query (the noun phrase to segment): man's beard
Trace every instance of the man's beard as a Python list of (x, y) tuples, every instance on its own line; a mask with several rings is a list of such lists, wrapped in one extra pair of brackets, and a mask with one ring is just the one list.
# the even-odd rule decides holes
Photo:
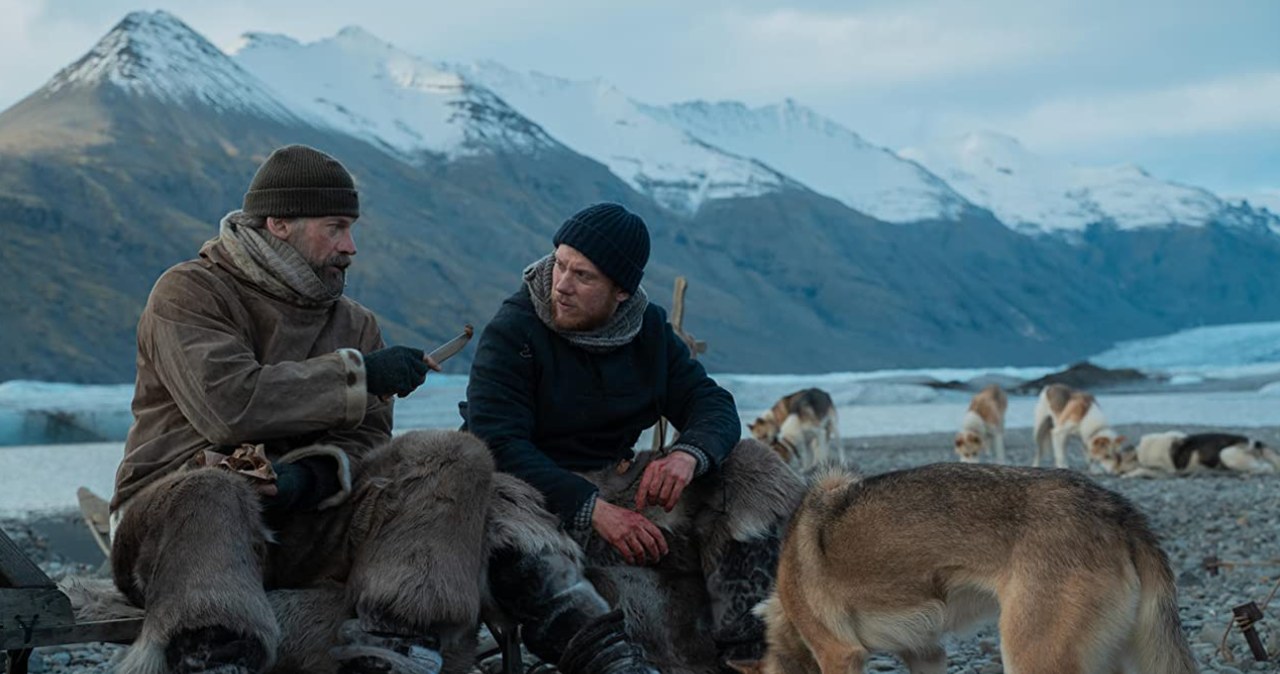
[(337, 255), (329, 258), (319, 265), (312, 264), (313, 270), (329, 292), (335, 295), (339, 295), (343, 293), (346, 283), (346, 267), (350, 266), (351, 259), (348, 255)]
[(589, 332), (605, 325), (612, 317), (612, 311), (600, 311), (593, 315), (585, 315), (580, 305), (574, 308), (578, 310), (569, 315), (565, 314), (561, 306), (555, 301), (553, 293), (552, 310), (552, 318), (556, 328), (561, 331), (568, 332)]

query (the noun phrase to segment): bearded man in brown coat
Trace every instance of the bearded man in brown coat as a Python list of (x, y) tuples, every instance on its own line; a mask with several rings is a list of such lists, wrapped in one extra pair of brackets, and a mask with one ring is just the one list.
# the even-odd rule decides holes
[[(545, 651), (570, 663), (568, 674), (651, 672), (622, 629), (621, 620), (582, 578), (582, 555), (543, 509), (538, 492), (511, 477), (495, 475), (486, 445), (465, 432), (423, 431), (391, 438), (393, 395), (409, 395), (435, 366), (419, 349), (384, 345), (373, 313), (343, 295), (346, 269), (357, 252), (352, 231), (360, 211), (352, 177), (337, 160), (307, 146), (288, 146), (275, 151), (256, 173), (240, 209), (223, 218), (218, 236), (202, 247), (199, 258), (176, 265), (158, 279), (139, 322), (134, 416), (112, 501), (113, 576), (118, 589), (148, 612), (140, 637), (118, 669), (122, 672), (194, 672), (325, 671), (427, 674), (468, 670), (491, 558), (495, 567), (537, 558), (541, 618), (570, 628)], [(516, 597), (488, 597), (498, 607)]]

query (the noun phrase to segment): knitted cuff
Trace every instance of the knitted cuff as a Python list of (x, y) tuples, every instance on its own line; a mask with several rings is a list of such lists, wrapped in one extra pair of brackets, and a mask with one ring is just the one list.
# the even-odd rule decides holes
[(598, 496), (598, 490), (588, 498), (574, 515), (567, 533), (577, 542), (581, 545), (585, 544), (593, 530), (592, 519)]
[(694, 476), (699, 477), (706, 473), (710, 467), (710, 462), (708, 457), (705, 452), (698, 448), (689, 444), (677, 443), (671, 447), (671, 451), (682, 451), (694, 457), (696, 461), (696, 466)]

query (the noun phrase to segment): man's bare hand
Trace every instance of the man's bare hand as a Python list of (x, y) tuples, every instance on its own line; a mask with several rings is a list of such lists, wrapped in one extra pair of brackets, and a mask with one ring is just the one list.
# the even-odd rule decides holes
[(277, 484), (274, 481), (270, 482), (266, 482), (258, 480), (250, 480), (259, 496), (270, 498), (276, 496), (278, 492)]
[(636, 494), (636, 508), (640, 510), (652, 505), (662, 506), (668, 513), (674, 508), (684, 490), (692, 479), (697, 466), (697, 461), (690, 453), (676, 450), (669, 455), (651, 462), (645, 469)]
[(668, 547), (665, 538), (657, 526), (641, 514), (598, 499), (592, 515), (592, 524), (594, 529), (600, 536), (621, 553), (628, 564), (638, 565), (648, 563), (655, 563), (668, 553)]

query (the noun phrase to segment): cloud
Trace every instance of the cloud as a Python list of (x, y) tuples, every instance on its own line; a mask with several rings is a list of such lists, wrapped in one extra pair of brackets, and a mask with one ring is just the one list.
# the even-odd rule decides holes
[(1098, 144), (1143, 137), (1170, 138), (1215, 134), (1280, 130), (1280, 71), (1227, 76), (1188, 84), (1131, 92), (1053, 99), (1034, 106), (1024, 113), (996, 123), (999, 128), (1038, 147), (1049, 149), (1069, 148), (1083, 143)]
[(24, 43), (28, 41), (29, 27), (35, 17), (39, 15), (40, 3), (24, 0), (0, 0), (0, 15), (5, 16), (5, 21), (0, 23), (0, 38), (6, 42), (15, 41)]
[(973, 11), (958, 11), (955, 3), (928, 3), (907, 8), (896, 5), (862, 12), (780, 9), (752, 13), (730, 9), (714, 19), (724, 33), (714, 38), (715, 44), (727, 45), (732, 53), (724, 54), (716, 67), (733, 66), (721, 73), (749, 74), (759, 88), (778, 88), (780, 83), (795, 90), (826, 87), (893, 86), (933, 81), (955, 75), (998, 71), (1048, 57), (1061, 45), (1053, 36), (1038, 30), (1035, 21), (1022, 21), (1015, 27), (1009, 27), (1016, 17), (1007, 17), (1011, 22), (984, 21)]
[(104, 30), (97, 26), (87, 26), (78, 21), (67, 21), (49, 16), (50, 3), (43, 0), (0, 0), (0, 16), (5, 17), (0, 23), (0, 111), (38, 88), (56, 72), (87, 52)]

